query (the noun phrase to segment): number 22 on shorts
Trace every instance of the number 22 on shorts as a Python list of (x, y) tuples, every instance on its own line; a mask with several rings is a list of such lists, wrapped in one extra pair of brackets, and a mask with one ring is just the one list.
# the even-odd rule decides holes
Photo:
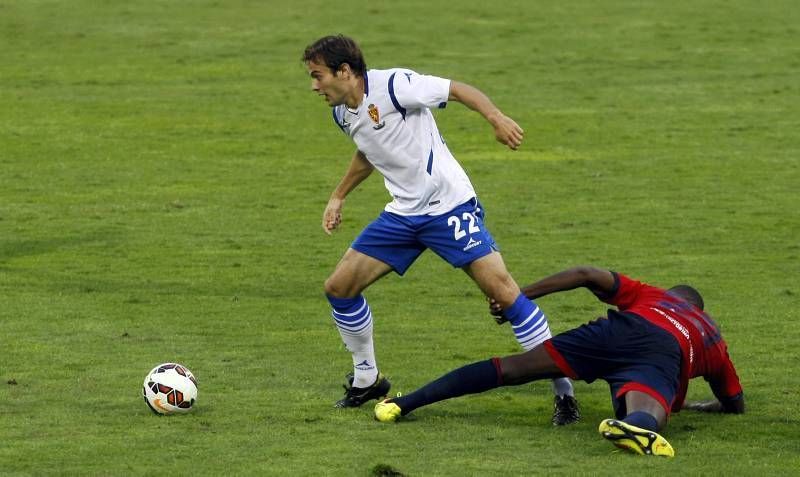
[(469, 234), (478, 233), (480, 229), (477, 224), (478, 220), (474, 214), (469, 212), (463, 212), (462, 217), (463, 221), (468, 222), (467, 231), (462, 230), (462, 221), (456, 216), (450, 216), (447, 221), (448, 226), (454, 227), (454, 239), (457, 241)]

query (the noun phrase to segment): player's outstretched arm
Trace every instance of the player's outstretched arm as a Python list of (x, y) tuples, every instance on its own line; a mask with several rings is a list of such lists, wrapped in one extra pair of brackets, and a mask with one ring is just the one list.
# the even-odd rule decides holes
[(728, 356), (719, 367), (714, 374), (705, 377), (716, 399), (704, 401), (684, 403), (683, 409), (686, 409), (703, 412), (730, 413), (740, 414), (745, 412), (744, 395), (732, 362)]
[[(614, 291), (615, 277), (610, 271), (588, 266), (578, 266), (560, 272), (523, 287), (521, 291), (528, 299), (535, 299), (552, 293), (584, 287), (590, 290), (596, 294), (607, 295)], [(501, 324), (505, 321), (502, 317), (502, 310), (494, 300), (490, 299), (490, 313), (496, 317), (496, 321)]]
[(374, 168), (367, 160), (365, 156), (362, 152), (357, 150), (352, 159), (347, 171), (333, 192), (324, 211), (322, 221), (322, 227), (326, 234), (330, 235), (340, 224), (342, 220), (342, 210), (346, 196), (371, 174)]
[(459, 102), (471, 109), (478, 112), (493, 126), (497, 141), (509, 147), (510, 149), (515, 150), (521, 145), (524, 133), (523, 129), (513, 120), (504, 114), (491, 101), (485, 94), (473, 86), (455, 81), (451, 81), (450, 88), (449, 100)]
[(733, 363), (728, 355), (726, 350), (724, 359), (715, 366), (709, 374), (704, 376), (710, 387), (715, 399), (705, 401), (684, 403), (682, 408), (701, 412), (724, 413), (729, 413), (740, 414), (745, 412), (744, 394), (737, 374)]
[(582, 287), (587, 288), (597, 294), (607, 294), (613, 291), (615, 283), (614, 276), (610, 271), (588, 266), (574, 267), (544, 278), (522, 288), (524, 295), (532, 300), (552, 293), (570, 290)]

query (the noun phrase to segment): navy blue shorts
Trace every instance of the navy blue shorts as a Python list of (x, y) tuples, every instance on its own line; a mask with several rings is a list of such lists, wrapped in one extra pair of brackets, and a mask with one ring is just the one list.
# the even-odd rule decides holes
[(353, 249), (390, 265), (398, 274), (403, 275), (420, 254), (428, 248), (455, 267), (462, 267), (498, 249), (494, 240), (484, 225), (484, 212), (478, 200), (474, 198), (444, 214), (435, 216), (404, 216), (384, 211), (360, 233), (351, 245)]
[(679, 384), (682, 355), (678, 342), (670, 333), (634, 314), (627, 314), (609, 310), (607, 319), (601, 318), (554, 337), (545, 344), (553, 360), (566, 376), (590, 383), (597, 379), (602, 379), (609, 383), (616, 416), (620, 419), (626, 415), (624, 396), (629, 391), (644, 392), (659, 401), (668, 416)]

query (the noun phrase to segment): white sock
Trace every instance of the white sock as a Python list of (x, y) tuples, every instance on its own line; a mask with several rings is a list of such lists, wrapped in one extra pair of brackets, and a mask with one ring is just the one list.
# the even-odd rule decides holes
[(329, 300), (336, 302), (332, 314), (335, 324), (346, 347), (352, 355), (354, 379), (353, 386), (360, 388), (368, 387), (375, 383), (378, 375), (378, 370), (374, 352), (373, 339), (373, 327), (371, 311), (364, 297), (360, 295), (352, 299)]
[(353, 387), (365, 388), (370, 386), (375, 383), (378, 375), (378, 371), (375, 358), (372, 333), (373, 329), (371, 321), (367, 328), (364, 329), (364, 333), (359, 335), (351, 335), (340, 329), (340, 334), (345, 345), (352, 355), (354, 378)]
[(556, 378), (552, 379), (552, 387), (553, 391), (556, 396), (562, 396), (562, 397), (566, 395), (574, 397), (574, 389), (571, 380), (565, 377), (563, 378)]

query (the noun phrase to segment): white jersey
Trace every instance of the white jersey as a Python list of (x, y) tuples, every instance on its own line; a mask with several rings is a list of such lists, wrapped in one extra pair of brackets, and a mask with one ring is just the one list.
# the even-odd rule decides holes
[(365, 76), (365, 94), (361, 103), (355, 111), (342, 104), (333, 108), (333, 117), (339, 127), (352, 138), (357, 147), (383, 176), (385, 185), (394, 200), (385, 206), (386, 211), (402, 215), (442, 215), (476, 195), (468, 176), (450, 152), (439, 132), (430, 108), (444, 108), (448, 102), (450, 81), (442, 78), (418, 74), (411, 70), (398, 68), (387, 70), (369, 70)]

